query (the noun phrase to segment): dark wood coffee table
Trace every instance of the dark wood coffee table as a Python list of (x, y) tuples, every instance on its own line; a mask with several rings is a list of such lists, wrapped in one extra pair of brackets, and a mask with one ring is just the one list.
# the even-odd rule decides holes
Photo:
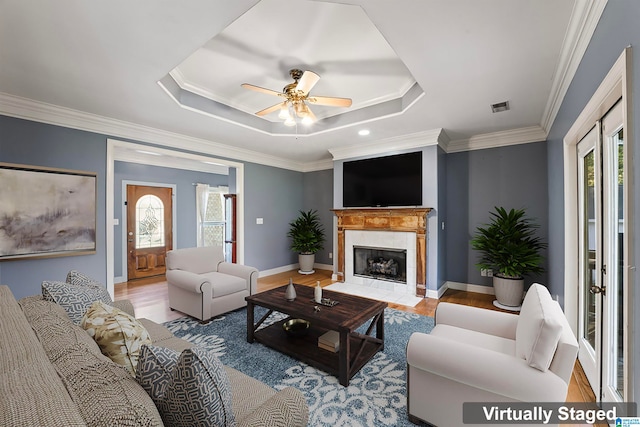
[[(295, 284), (297, 298), (293, 301), (286, 301), (285, 296), (286, 285), (246, 297), (247, 305), (247, 341), (251, 343), (257, 341), (308, 364), (338, 377), (341, 385), (348, 386), (350, 379), (379, 351), (384, 350), (384, 311), (388, 304), (384, 302), (341, 293), (323, 290), (323, 297), (340, 302), (331, 307), (316, 304), (313, 300), (315, 290), (311, 287)], [(306, 335), (301, 337), (293, 337), (286, 334), (281, 325), (289, 318), (300, 318), (309, 321), (311, 325)], [(340, 346), (336, 353), (318, 347), (318, 337), (329, 330), (333, 330), (339, 332)], [(257, 330), (274, 310), (286, 314), (288, 318)], [(266, 307), (269, 311), (255, 323), (254, 316), (254, 306)], [(365, 334), (355, 331), (369, 320), (371, 320)], [(371, 335), (375, 326), (375, 336)], [(321, 310), (315, 311), (316, 305)]]

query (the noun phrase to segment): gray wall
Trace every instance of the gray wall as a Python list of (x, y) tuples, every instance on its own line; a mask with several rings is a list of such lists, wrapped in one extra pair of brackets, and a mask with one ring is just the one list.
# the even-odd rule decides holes
[[(245, 170), (245, 264), (253, 266), (261, 270), (271, 269), (298, 263), (297, 255), (289, 249), (290, 242), (287, 236), (290, 222), (296, 218), (300, 209), (304, 208), (303, 187), (303, 173), (250, 163), (246, 163)], [(256, 218), (263, 218), (263, 225), (256, 224)]]
[[(486, 224), (491, 219), (489, 214), (497, 205), (509, 209), (526, 209), (528, 216), (535, 219), (540, 226), (539, 234), (547, 242), (548, 227), (547, 176), (547, 158), (546, 143), (541, 142), (506, 147), (447, 154), (447, 181), (446, 268), (448, 281), (492, 286), (492, 278), (482, 277), (476, 267), (478, 254), (470, 248), (470, 241), (479, 225)], [(547, 284), (547, 273), (534, 277), (527, 277), (525, 282), (526, 286), (536, 281)], [(543, 255), (548, 256), (544, 250)]]
[[(43, 259), (11, 260), (0, 262), (0, 283), (8, 285), (17, 298), (40, 293), (40, 285), (43, 280), (64, 280), (69, 269), (78, 269), (100, 281), (106, 282), (106, 231), (105, 227), (106, 191), (106, 141), (109, 136), (7, 117), (0, 115), (0, 162), (92, 171), (97, 173), (97, 251), (95, 255), (89, 255)], [(248, 163), (245, 167), (245, 263), (264, 270), (293, 264), (297, 262), (297, 256), (289, 250), (289, 243), (287, 238), (288, 224), (304, 206), (303, 191), (303, 173)], [(178, 236), (178, 246), (189, 245), (190, 231), (186, 241)], [(259, 226), (255, 224), (255, 217), (264, 217), (265, 224)], [(168, 171), (160, 172), (160, 179), (166, 182), (170, 167)], [(235, 185), (235, 181), (231, 178), (229, 183), (231, 190)], [(148, 180), (149, 176), (145, 175), (137, 178)], [(116, 191), (120, 191), (121, 185), (116, 183)], [(196, 214), (178, 213), (187, 217)], [(172, 179), (180, 180), (178, 172)], [(120, 196), (115, 201), (119, 204)]]
[(447, 226), (448, 222), (447, 199), (448, 195), (447, 190), (448, 186), (447, 173), (447, 155), (442, 148), (437, 147), (437, 169), (438, 205), (437, 219), (438, 223), (436, 225), (438, 236), (438, 273), (437, 278), (439, 290), (448, 279), (447, 262), (447, 255), (446, 251), (447, 245), (447, 234), (448, 230)]
[(102, 135), (6, 117), (0, 115), (0, 162), (89, 171), (97, 172), (97, 231), (96, 235), (97, 247), (96, 254), (42, 259), (7, 260), (0, 263), (0, 283), (9, 286), (17, 299), (26, 296), (40, 293), (40, 286), (43, 280), (64, 280), (69, 269), (81, 269), (101, 281), (106, 280), (105, 247), (105, 204), (106, 138)]
[(305, 211), (312, 209), (317, 211), (325, 231), (325, 239), (324, 248), (316, 254), (315, 263), (333, 265), (333, 259), (328, 257), (333, 249), (333, 220), (334, 216), (332, 212), (333, 190), (333, 169), (324, 170), (305, 173), (303, 177), (303, 185), (304, 189), (303, 198), (303, 206)]
[(117, 278), (123, 275), (122, 258), (123, 254), (122, 231), (127, 226), (123, 222), (123, 207), (126, 194), (123, 195), (122, 181), (131, 181), (149, 183), (158, 183), (170, 185), (176, 185), (176, 193), (174, 198), (176, 215), (176, 228), (174, 232), (177, 248), (193, 247), (197, 245), (196, 205), (195, 188), (194, 183), (205, 183), (213, 187), (230, 185), (228, 175), (223, 175), (146, 165), (117, 161), (114, 165), (114, 201), (115, 209), (114, 218), (118, 219), (120, 225), (114, 227), (114, 249), (115, 255), (114, 274)]
[[(586, 52), (571, 84), (548, 136), (549, 208), (549, 252), (550, 256), (549, 269), (550, 283), (554, 292), (564, 295), (564, 243), (563, 144), (562, 140), (572, 125), (625, 47), (640, 45), (640, 3), (636, 0), (609, 0)], [(640, 158), (637, 154), (638, 146), (637, 140), (640, 135), (640, 120), (638, 114), (640, 98), (640, 53), (635, 49), (632, 64), (632, 97), (634, 110), (632, 117), (634, 138), (630, 143), (632, 150), (636, 152), (632, 162), (635, 170), (640, 170)], [(636, 290), (633, 294), (633, 298), (630, 324), (634, 326), (632, 339), (636, 346), (635, 357), (631, 365), (635, 367), (633, 374), (633, 390), (636, 401), (640, 393), (640, 353), (636, 350), (640, 339), (640, 330), (636, 313), (640, 311), (640, 293)], [(635, 248), (635, 257), (627, 262), (631, 266), (638, 266), (640, 259), (640, 234), (637, 230), (637, 224), (640, 224), (640, 176), (636, 173), (632, 178), (636, 196), (632, 202), (634, 217), (628, 220), (636, 225), (632, 243)], [(640, 280), (640, 269), (636, 269), (631, 272), (636, 288)]]

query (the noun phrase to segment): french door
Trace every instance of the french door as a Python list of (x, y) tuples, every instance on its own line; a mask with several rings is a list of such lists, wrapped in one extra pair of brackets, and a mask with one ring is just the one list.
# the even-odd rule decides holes
[(578, 195), (579, 297), (578, 329), (579, 335), (579, 359), (598, 401), (619, 402), (625, 400), (625, 372), (628, 368), (624, 348), (626, 340), (623, 324), (625, 302), (624, 283), (624, 267), (625, 263), (623, 245), (625, 234), (625, 223), (623, 203), (624, 185), (625, 146), (622, 103), (618, 102), (606, 115), (596, 122), (594, 126), (578, 144)]

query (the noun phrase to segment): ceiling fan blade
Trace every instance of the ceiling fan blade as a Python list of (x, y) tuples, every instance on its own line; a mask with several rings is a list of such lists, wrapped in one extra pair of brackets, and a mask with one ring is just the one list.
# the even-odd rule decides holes
[(330, 97), (316, 96), (312, 96), (314, 97), (310, 97), (305, 100), (313, 104), (329, 106), (348, 107), (352, 106), (352, 100), (348, 98)]
[(271, 95), (282, 96), (281, 92), (276, 91), (269, 89), (264, 88), (250, 84), (244, 82), (241, 86), (244, 88)]
[(303, 74), (297, 83), (296, 90), (300, 91), (305, 95), (309, 93), (310, 91), (320, 79), (319, 75), (311, 71), (306, 70)]
[(262, 110), (257, 112), (256, 115), (261, 116), (267, 115), (268, 114), (272, 112), (280, 109), (284, 103), (279, 103), (272, 106), (266, 108)]

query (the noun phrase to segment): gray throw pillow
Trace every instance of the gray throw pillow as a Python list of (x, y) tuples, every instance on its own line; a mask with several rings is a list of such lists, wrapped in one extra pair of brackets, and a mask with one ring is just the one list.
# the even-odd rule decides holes
[(41, 286), (43, 298), (48, 301), (54, 302), (63, 307), (69, 317), (75, 324), (79, 325), (84, 315), (92, 304), (96, 301), (100, 301), (111, 306), (112, 302), (111, 297), (105, 288), (90, 286), (78, 286), (63, 282), (49, 281), (43, 281)]
[(70, 270), (67, 275), (66, 279), (66, 283), (79, 286), (91, 286), (95, 287), (106, 288), (103, 284), (96, 280), (76, 270)]
[(138, 381), (149, 394), (158, 408), (166, 427), (185, 427), (197, 425), (218, 426), (236, 426), (235, 417), (232, 410), (231, 387), (223, 365), (218, 358), (204, 348), (196, 347), (184, 350), (180, 355), (175, 351), (154, 346), (143, 346), (138, 362), (136, 377)]

